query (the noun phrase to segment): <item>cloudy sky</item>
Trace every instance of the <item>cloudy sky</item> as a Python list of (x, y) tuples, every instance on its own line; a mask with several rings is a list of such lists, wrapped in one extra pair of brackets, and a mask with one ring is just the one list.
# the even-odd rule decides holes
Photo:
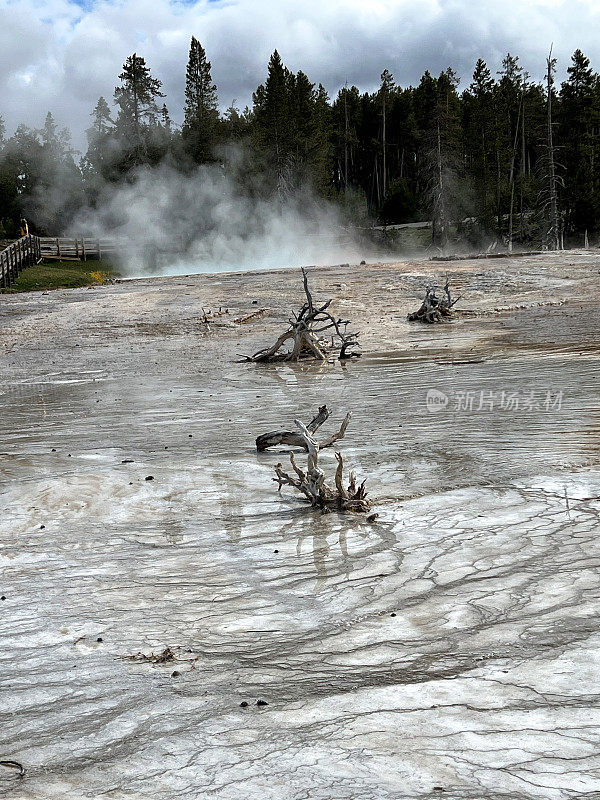
[(346, 81), (363, 89), (374, 89), (384, 68), (389, 68), (400, 85), (416, 84), (425, 68), (435, 73), (451, 64), (463, 78), (461, 86), (468, 85), (475, 60), (481, 55), (495, 71), (507, 51), (520, 56), (521, 62), (535, 78), (542, 76), (545, 56), (552, 41), (563, 74), (572, 52), (579, 46), (600, 70), (600, 0), (367, 0), (188, 0), (184, 3), (165, 0), (0, 0), (0, 110), (10, 134), (19, 121), (39, 128), (48, 109), (52, 111), (58, 123), (72, 128), (75, 145), (82, 147), (91, 109), (101, 94), (110, 101), (124, 59), (134, 51), (144, 56), (154, 75), (162, 80), (173, 119), (180, 121), (189, 37), (193, 34), (204, 44), (224, 108), (235, 98), (240, 106), (250, 102), (253, 89), (264, 80), (269, 55), (276, 47), (291, 70), (303, 69), (313, 81), (322, 82), (333, 96)]

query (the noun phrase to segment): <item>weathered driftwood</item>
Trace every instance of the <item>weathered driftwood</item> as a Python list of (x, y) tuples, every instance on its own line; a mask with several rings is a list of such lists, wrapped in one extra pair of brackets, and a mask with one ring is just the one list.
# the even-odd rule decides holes
[(317, 442), (308, 427), (296, 419), (295, 423), (308, 454), (307, 471), (300, 469), (295, 460), (293, 452), (289, 456), (296, 478), (283, 471), (281, 462), (275, 468), (276, 476), (273, 480), (277, 482), (279, 492), (284, 485), (290, 485), (304, 495), (313, 507), (321, 508), (325, 512), (333, 510), (367, 513), (371, 507), (371, 502), (367, 498), (364, 481), (357, 487), (354, 471), (350, 473), (348, 487), (344, 487), (343, 468), (343, 460), (340, 452), (335, 453), (338, 464), (334, 478), (335, 488), (330, 487), (325, 481), (325, 474), (318, 464), (318, 455), (320, 449), (343, 437), (351, 416), (348, 414), (337, 433), (321, 444)]
[[(306, 444), (299, 433), (287, 430), (279, 430), (260, 435), (256, 439), (256, 446), (258, 451), (261, 452), (278, 445), (283, 444), (291, 446), (306, 448)], [(306, 427), (312, 433), (316, 432), (321, 425), (329, 418), (330, 411), (325, 404), (319, 408), (318, 413)]]
[(242, 316), (238, 317), (234, 319), (234, 323), (239, 324), (245, 324), (252, 321), (257, 320), (263, 317), (269, 310), (265, 308), (261, 308)]
[[(265, 451), (269, 448), (282, 444), (295, 447), (300, 447), (308, 451), (307, 444), (301, 433), (287, 430), (277, 430), (258, 436), (256, 440), (256, 447), (259, 452)], [(326, 405), (320, 407), (318, 413), (306, 427), (311, 434), (314, 434), (329, 417), (331, 412)], [(339, 431), (320, 443), (319, 448), (329, 447), (344, 436), (346, 429), (351, 417), (349, 412), (341, 425)]]
[(220, 317), (229, 314), (229, 309), (225, 308), (226, 309), (220, 308), (216, 311), (202, 309), (202, 315), (199, 320), (200, 323), (206, 326), (209, 331), (210, 329), (210, 322), (211, 322)]
[(409, 321), (419, 321), (425, 323), (431, 323), (440, 322), (444, 318), (452, 317), (453, 313), (453, 307), (461, 297), (452, 300), (448, 279), (443, 288), (443, 293), (439, 297), (436, 291), (440, 288), (436, 286), (427, 287), (425, 297), (419, 309), (415, 312), (410, 313), (407, 317)]
[[(360, 352), (354, 349), (359, 347), (357, 339), (359, 333), (348, 333), (347, 328), (349, 321), (334, 317), (328, 310), (332, 299), (319, 306), (314, 303), (308, 284), (307, 272), (302, 268), (303, 282), (306, 299), (299, 312), (289, 320), (289, 328), (281, 334), (272, 346), (258, 351), (254, 355), (245, 357), (246, 361), (257, 362), (282, 361), (296, 361), (306, 358), (314, 358), (320, 360), (326, 360), (328, 354), (339, 347), (338, 359), (342, 360), (360, 356)], [(291, 350), (280, 352), (284, 345), (291, 340)]]

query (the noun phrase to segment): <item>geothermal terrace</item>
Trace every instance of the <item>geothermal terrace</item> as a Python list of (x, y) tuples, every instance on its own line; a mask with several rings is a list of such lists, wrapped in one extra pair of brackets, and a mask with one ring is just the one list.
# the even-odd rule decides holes
[[(346, 363), (248, 364), (236, 360), (273, 342), (303, 297), (299, 270), (201, 275), (129, 281), (98, 288), (9, 296), (0, 298), (0, 664), (0, 796), (22, 799), (303, 800), (559, 799), (600, 797), (600, 525), (600, 324), (600, 256), (590, 251), (515, 259), (400, 263), (310, 269), (315, 298), (334, 298), (333, 308), (362, 332), (363, 358)], [(323, 402), (333, 408), (329, 431), (351, 410), (354, 417), (340, 446), (346, 464), (366, 479), (379, 519), (313, 512), (290, 488), (278, 495), (272, 469), (287, 454), (255, 452), (255, 436), (312, 417)], [(446, 275), (462, 298), (456, 322), (432, 327), (406, 321), (429, 283)], [(207, 328), (199, 322), (204, 309), (230, 309)], [(335, 467), (333, 448), (321, 454), (327, 473)], [(258, 309), (267, 310), (246, 322), (234, 322)]]

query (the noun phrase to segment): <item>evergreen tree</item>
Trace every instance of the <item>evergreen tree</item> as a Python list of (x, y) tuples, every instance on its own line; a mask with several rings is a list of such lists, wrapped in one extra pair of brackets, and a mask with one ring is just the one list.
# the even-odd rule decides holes
[(359, 131), (361, 123), (361, 98), (359, 90), (356, 86), (341, 88), (333, 105), (331, 117), (335, 169), (333, 174), (336, 188), (343, 188), (346, 193), (349, 188), (359, 184), (359, 178), (357, 170), (359, 163)]
[(114, 93), (115, 102), (119, 109), (116, 125), (116, 131), (123, 150), (122, 170), (126, 170), (130, 167), (149, 161), (150, 128), (157, 123), (160, 113), (156, 100), (165, 96), (161, 91), (162, 82), (152, 76), (144, 58), (135, 53), (127, 58), (123, 66), (123, 71), (119, 76), (122, 85), (116, 87)]
[(561, 86), (559, 115), (559, 135), (564, 147), (559, 157), (565, 168), (565, 186), (564, 199), (566, 210), (566, 226), (569, 233), (591, 231), (599, 229), (600, 207), (598, 161), (600, 157), (598, 134), (600, 119), (600, 89), (598, 77), (592, 70), (589, 60), (580, 50), (576, 50), (572, 57), (567, 79)]
[(478, 200), (476, 213), (481, 217), (484, 226), (490, 223), (493, 211), (493, 195), (490, 191), (491, 178), (493, 174), (494, 146), (494, 121), (495, 117), (494, 98), (495, 82), (485, 62), (481, 58), (476, 63), (471, 84), (462, 96), (463, 110), (463, 126), (465, 146), (465, 159), (474, 181)]
[(0, 115), (0, 237), (11, 236), (16, 233), (19, 215), (18, 202), (18, 191), (16, 167), (14, 160), (10, 157), (6, 139), (6, 131), (4, 119)]
[(382, 170), (381, 197), (385, 198), (387, 194), (388, 177), (387, 162), (387, 118), (394, 88), (394, 81), (393, 76), (386, 68), (381, 75), (381, 83), (379, 91), (379, 99), (381, 106), (382, 131), (381, 138), (382, 160)]
[(248, 136), (252, 125), (252, 113), (247, 105), (242, 113), (235, 105), (236, 101), (234, 99), (232, 103), (226, 111), (222, 123), (223, 136), (226, 141), (235, 142), (240, 142)]
[(93, 123), (92, 127), (100, 137), (113, 129), (113, 122), (111, 118), (111, 113), (108, 104), (103, 96), (101, 96), (98, 101), (91, 115), (92, 117)]
[(185, 117), (182, 133), (185, 148), (192, 159), (197, 163), (204, 163), (213, 159), (213, 151), (217, 140), (219, 116), (218, 112), (217, 87), (213, 84), (211, 74), (211, 63), (207, 60), (205, 50), (197, 39), (192, 36), (186, 73), (185, 102)]
[[(518, 153), (518, 139), (523, 107), (524, 78), (523, 69), (519, 63), (519, 58), (508, 53), (502, 63), (502, 69), (498, 72), (499, 78), (495, 94), (495, 100), (497, 112), (495, 116), (496, 125), (495, 138), (496, 162), (496, 212), (498, 232), (501, 235), (504, 229), (503, 222), (504, 215), (512, 219), (515, 172)], [(509, 247), (512, 242), (512, 231), (509, 235)]]
[(265, 165), (273, 175), (277, 190), (280, 194), (285, 193), (291, 188), (291, 180), (293, 169), (293, 152), (290, 127), (291, 107), (290, 89), (293, 81), (293, 77), (282, 61), (276, 49), (269, 60), (267, 80), (264, 85), (260, 85), (253, 95), (254, 109), (254, 129), (256, 150), (265, 158)]
[(86, 131), (88, 146), (87, 151), (81, 162), (80, 166), (84, 179), (86, 193), (90, 202), (94, 203), (99, 193), (102, 183), (107, 180), (111, 181), (118, 178), (118, 171), (115, 167), (115, 158), (117, 151), (117, 145), (115, 141), (115, 128), (110, 109), (104, 97), (101, 96), (91, 113), (92, 125)]
[(425, 200), (432, 220), (432, 243), (442, 249), (446, 249), (450, 236), (450, 224), (464, 215), (464, 186), (460, 155), (461, 116), (460, 111), (460, 99), (457, 93), (458, 80), (452, 69), (448, 68), (435, 80), (427, 72), (420, 87), (426, 100), (429, 116), (422, 118), (423, 129), (420, 161)]

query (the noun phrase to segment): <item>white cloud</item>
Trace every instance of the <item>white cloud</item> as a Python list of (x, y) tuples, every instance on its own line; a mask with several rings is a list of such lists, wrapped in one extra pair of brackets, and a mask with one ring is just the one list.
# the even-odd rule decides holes
[(53, 112), (59, 124), (71, 126), (77, 146), (84, 146), (83, 130), (88, 126), (90, 112), (101, 93), (110, 101), (124, 59), (135, 50), (145, 57), (154, 75), (162, 79), (173, 118), (180, 121), (189, 36), (196, 35), (206, 48), (224, 108), (236, 97), (240, 105), (251, 102), (251, 93), (265, 77), (267, 58), (276, 47), (291, 70), (303, 69), (313, 81), (322, 82), (332, 95), (347, 80), (366, 90), (376, 87), (383, 68), (389, 68), (401, 85), (416, 83), (426, 68), (435, 73), (452, 64), (467, 84), (476, 58), (482, 56), (495, 71), (506, 51), (517, 54), (532, 76), (542, 77), (545, 55), (551, 43), (564, 71), (575, 48), (580, 47), (600, 68), (600, 45), (596, 36), (599, 6), (597, 0), (506, 0), (501, 4), (494, 0), (343, 0), (232, 0), (225, 2), (174, 3), (167, 0), (99, 0), (86, 9), (66, 0), (0, 0), (0, 110), (10, 131), (20, 122), (40, 127), (47, 109)]

